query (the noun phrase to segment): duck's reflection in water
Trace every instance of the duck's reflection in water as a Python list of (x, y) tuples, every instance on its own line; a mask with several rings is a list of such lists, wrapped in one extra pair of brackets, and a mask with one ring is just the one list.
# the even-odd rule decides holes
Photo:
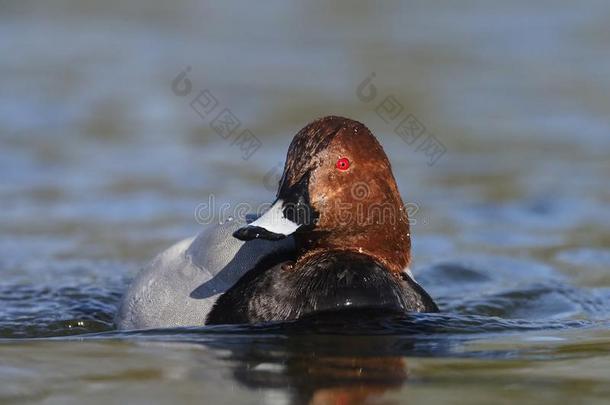
[(317, 387), (313, 387), (308, 391), (304, 391), (301, 400), (314, 404), (344, 404), (363, 403), (378, 397), (390, 390), (400, 387), (407, 379), (406, 359), (398, 357), (357, 357), (335, 358), (330, 357), (319, 361), (307, 369), (307, 375), (315, 381)]
[[(390, 337), (360, 336), (293, 336), (286, 339), (284, 347), (251, 347), (249, 351), (235, 350), (230, 360), (237, 361), (234, 371), (234, 377), (240, 383), (252, 389), (275, 389), (284, 391), (289, 395), (290, 403), (301, 404), (348, 404), (368, 402), (402, 386), (408, 379), (407, 363), (404, 357), (387, 354), (391, 351), (396, 352), (398, 340)], [(400, 339), (401, 350), (408, 350), (404, 345), (404, 340)]]
[[(354, 404), (366, 402), (383, 403), (383, 396), (401, 388), (408, 380), (407, 357), (413, 356), (422, 357), (451, 355), (454, 345), (460, 343), (437, 333), (442, 330), (443, 316), (438, 314), (397, 314), (374, 310), (358, 310), (324, 314), (294, 322), (259, 325), (224, 326), (207, 328), (198, 344), (202, 344), (216, 353), (220, 360), (231, 369), (235, 382), (254, 391), (269, 393), (268, 403), (279, 404)], [(197, 330), (190, 331), (197, 336)]]

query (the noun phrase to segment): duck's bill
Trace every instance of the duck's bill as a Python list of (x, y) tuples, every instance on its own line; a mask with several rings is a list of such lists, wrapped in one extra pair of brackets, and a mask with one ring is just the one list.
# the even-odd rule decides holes
[(251, 223), (245, 226), (240, 228), (233, 233), (233, 236), (241, 240), (246, 241), (254, 239), (279, 240), (283, 239), (295, 232), (301, 226), (286, 217), (284, 212), (285, 210), (283, 199), (278, 199), (263, 215)]

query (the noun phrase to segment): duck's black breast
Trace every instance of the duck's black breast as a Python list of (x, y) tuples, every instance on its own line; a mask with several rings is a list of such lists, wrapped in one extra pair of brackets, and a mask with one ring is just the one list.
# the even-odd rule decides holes
[(321, 312), (339, 311), (347, 309), (379, 309), (398, 312), (434, 312), (439, 311), (433, 301), (423, 288), (409, 278), (399, 279), (369, 256), (353, 252), (343, 251), (329, 251), (314, 256), (298, 267), (288, 260), (270, 267), (263, 263), (245, 275), (230, 289), (221, 296), (208, 316), (206, 324), (260, 323), (259, 322), (291, 320)]

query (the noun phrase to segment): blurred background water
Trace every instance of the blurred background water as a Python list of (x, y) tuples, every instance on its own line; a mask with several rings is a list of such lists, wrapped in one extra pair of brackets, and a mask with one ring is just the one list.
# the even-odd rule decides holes
[[(607, 2), (523, 1), (500, 4), (476, 1), (358, 3), (352, 2), (276, 2), (254, 3), (187, 1), (1, 1), (0, 9), (0, 402), (75, 403), (262, 403), (490, 403), (524, 402), (606, 403), (610, 395), (610, 133), (610, 6)], [(309, 121), (332, 113), (365, 122), (386, 149), (405, 201), (413, 206), (413, 273), (441, 305), (442, 314), (328, 324), (323, 321), (253, 327), (223, 327), (120, 333), (111, 324), (117, 303), (131, 276), (160, 250), (202, 229), (194, 214), (213, 194), (216, 205), (269, 202), (291, 137)], [(215, 114), (226, 107), (262, 143), (247, 160), (235, 134), (224, 140), (211, 126)], [(418, 143), (408, 144), (394, 130), (407, 115), (416, 119), (424, 138), (433, 135), (446, 151), (434, 164)], [(204, 89), (219, 102), (213, 115), (201, 117), (189, 104)], [(171, 82), (189, 66), (190, 95), (176, 95)], [(357, 88), (373, 73), (374, 100), (365, 100)]]

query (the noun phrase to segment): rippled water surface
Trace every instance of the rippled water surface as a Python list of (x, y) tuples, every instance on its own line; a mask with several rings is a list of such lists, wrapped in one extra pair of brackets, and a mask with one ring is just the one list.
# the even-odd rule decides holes
[[(610, 393), (610, 80), (610, 6), (603, 2), (522, 2), (492, 6), (486, 2), (385, 4), (381, 5), (273, 3), (208, 5), (203, 2), (8, 2), (0, 4), (0, 267), (0, 402), (50, 403), (394, 403), (607, 403)], [(285, 324), (120, 332), (113, 328), (113, 318), (120, 296), (138, 269), (162, 249), (202, 228), (194, 216), (201, 203), (215, 203), (208, 220), (219, 221), (221, 204), (270, 202), (278, 170), (292, 136), (311, 119), (330, 113), (360, 120), (372, 129), (389, 154), (403, 197), (413, 211), (413, 273), (439, 303), (442, 313), (399, 317), (386, 314), (347, 314), (343, 320), (311, 319)], [(235, 138), (223, 139), (188, 105), (194, 96), (206, 89), (261, 140), (262, 145), (247, 161)], [(434, 166), (417, 143), (407, 144), (393, 130), (409, 113), (447, 149)], [(190, 96), (175, 95), (170, 82), (189, 65)], [(366, 77), (373, 77), (374, 100), (364, 100), (357, 88)], [(380, 114), (380, 103), (393, 95), (398, 118)]]

